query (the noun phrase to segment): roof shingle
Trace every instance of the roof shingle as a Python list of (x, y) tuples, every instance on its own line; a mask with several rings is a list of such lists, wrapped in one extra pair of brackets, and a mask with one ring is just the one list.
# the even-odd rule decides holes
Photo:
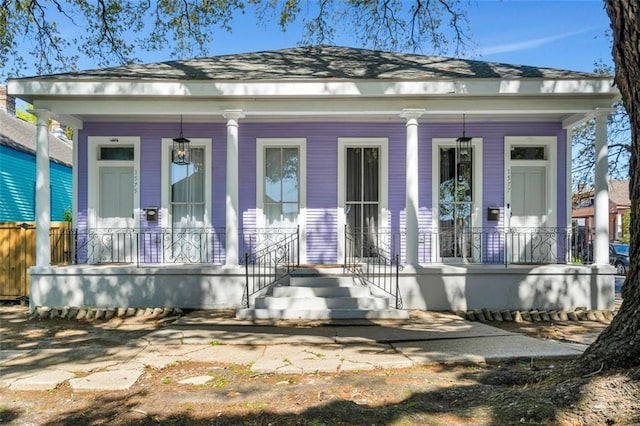
[(155, 80), (220, 80), (331, 79), (408, 79), (412, 80), (433, 79), (521, 79), (531, 78), (544, 79), (611, 78), (598, 74), (473, 60), (390, 52), (334, 46), (313, 46), (259, 52), (218, 56), (154, 63), (130, 65), (76, 72), (26, 78), (73, 80), (132, 79)]

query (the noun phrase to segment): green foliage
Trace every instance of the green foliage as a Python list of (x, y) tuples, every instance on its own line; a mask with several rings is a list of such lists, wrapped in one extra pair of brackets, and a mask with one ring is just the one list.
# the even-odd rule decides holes
[(72, 222), (73, 218), (72, 211), (70, 207), (67, 207), (63, 212), (63, 221), (68, 222)]
[(630, 234), (631, 214), (631, 210), (628, 210), (623, 214), (622, 219), (622, 235), (620, 239), (621, 242), (629, 244), (630, 242)]
[(21, 119), (25, 121), (29, 122), (35, 125), (37, 123), (37, 119), (34, 115), (22, 110), (16, 110), (16, 116)]

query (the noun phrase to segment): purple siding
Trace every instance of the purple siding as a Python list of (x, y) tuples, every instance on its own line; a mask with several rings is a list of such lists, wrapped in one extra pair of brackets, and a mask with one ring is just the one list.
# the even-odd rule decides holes
[[(395, 123), (315, 123), (263, 123), (239, 122), (239, 212), (241, 228), (252, 229), (256, 224), (256, 138), (307, 138), (307, 260), (311, 263), (337, 263), (336, 252), (338, 234), (336, 213), (337, 195), (337, 145), (339, 137), (386, 137), (389, 141), (389, 195), (390, 229), (403, 229), (405, 221), (405, 122), (400, 119)], [(502, 223), (486, 222), (487, 206), (504, 206), (504, 136), (558, 136), (558, 227), (566, 226), (565, 184), (566, 166), (566, 134), (559, 123), (469, 123), (466, 127), (467, 135), (483, 138), (483, 226), (495, 226)], [(140, 207), (159, 206), (161, 202), (161, 181), (160, 139), (164, 137), (175, 137), (179, 128), (177, 123), (86, 123), (78, 136), (78, 228), (85, 228), (87, 223), (87, 136), (141, 136)], [(212, 142), (212, 226), (223, 229), (225, 225), (226, 183), (226, 125), (222, 123), (186, 123), (183, 129), (187, 138), (210, 138)], [(419, 224), (422, 229), (430, 228), (432, 221), (432, 155), (430, 142), (432, 138), (455, 138), (460, 136), (461, 127), (459, 123), (420, 123), (419, 128), (419, 155), (420, 199)], [(142, 219), (141, 227), (149, 225)]]

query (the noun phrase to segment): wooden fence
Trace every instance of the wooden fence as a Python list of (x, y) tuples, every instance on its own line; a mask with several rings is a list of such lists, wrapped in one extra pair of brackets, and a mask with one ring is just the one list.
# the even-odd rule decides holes
[[(7, 300), (29, 295), (29, 275), (26, 270), (35, 264), (35, 243), (36, 235), (34, 222), (8, 222), (6, 223), (0, 223), (0, 299)], [(51, 225), (52, 230), (70, 228), (70, 222), (52, 222)]]

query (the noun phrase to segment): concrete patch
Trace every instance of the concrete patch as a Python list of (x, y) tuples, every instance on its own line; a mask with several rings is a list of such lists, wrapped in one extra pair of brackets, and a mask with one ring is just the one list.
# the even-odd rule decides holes
[(91, 374), (85, 377), (69, 380), (70, 386), (75, 390), (121, 390), (130, 388), (142, 374), (143, 370), (131, 369), (122, 369), (118, 370), (108, 371)]
[(574, 345), (542, 340), (516, 334), (505, 336), (477, 337), (459, 339), (452, 339), (410, 342), (400, 342), (392, 344), (396, 349), (417, 364), (424, 364), (444, 362), (463, 362), (467, 361), (478, 362), (495, 361), (513, 358), (557, 358), (578, 357), (583, 351), (578, 345)]
[(76, 376), (72, 373), (55, 370), (46, 370), (28, 377), (19, 378), (12, 382), (9, 387), (12, 390), (22, 391), (45, 390), (55, 389), (58, 385)]

